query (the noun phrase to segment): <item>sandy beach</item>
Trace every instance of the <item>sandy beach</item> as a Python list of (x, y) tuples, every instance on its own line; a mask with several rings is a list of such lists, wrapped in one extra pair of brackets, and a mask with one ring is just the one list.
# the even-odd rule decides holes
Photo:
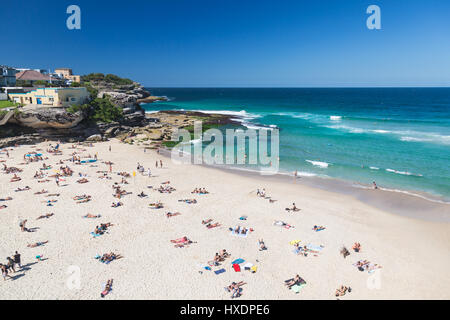
[[(0, 198), (14, 198), (0, 203), (8, 207), (0, 210), (0, 262), (4, 263), (16, 250), (21, 254), (23, 270), (10, 274), (13, 279), (0, 280), (0, 299), (101, 299), (102, 283), (114, 278), (112, 290), (104, 299), (230, 299), (231, 294), (223, 289), (232, 282), (244, 281), (240, 299), (336, 299), (335, 290), (342, 285), (353, 289), (338, 299), (450, 299), (450, 224), (402, 216), (367, 205), (351, 196), (311, 187), (298, 180), (293, 184), (264, 177), (241, 175), (207, 167), (173, 163), (153, 150), (121, 143), (115, 139), (71, 150), (72, 144), (61, 144), (62, 156), (47, 153), (49, 143), (8, 148), (9, 158), (3, 151), (0, 155), (0, 166), (15, 167), (24, 170), (16, 174), (23, 180), (10, 183), (13, 174), (0, 173)], [(32, 177), (45, 163), (53, 168), (41, 171), (52, 176), (60, 166), (60, 159), (75, 172), (57, 186), (54, 178), (44, 177), (50, 181), (41, 183)], [(117, 172), (126, 172), (131, 175), (120, 188), (132, 193), (118, 199), (114, 197), (112, 185), (123, 178)], [(286, 287), (283, 282), (298, 274), (307, 283), (296, 293)], [(222, 248), (232, 255), (210, 270), (203, 269)], [(305, 256), (294, 254), (292, 240), (318, 249)], [(358, 270), (353, 264), (364, 259), (382, 267), (371, 272)], [(69, 286), (71, 265), (80, 270), (80, 287), (75, 289)], [(105, 264), (94, 258), (111, 251), (124, 257)], [(43, 154), (44, 160), (24, 165), (24, 155), (35, 151)], [(105, 234), (94, 238), (91, 234), (97, 225), (109, 222), (113, 224)], [(83, 161), (98, 155), (98, 162), (75, 164), (69, 160), (75, 150)], [(233, 236), (228, 228), (238, 226), (251, 228), (246, 237)], [(195, 243), (176, 249), (171, 240), (186, 236)], [(156, 190), (166, 180), (176, 190), (170, 193), (161, 193)], [(91, 195), (91, 202), (77, 203), (72, 198), (82, 194)], [(235, 272), (230, 262), (239, 258), (245, 260), (239, 272)], [(209, 229), (201, 222), (207, 218), (220, 223), (219, 227)], [(28, 219), (27, 226), (35, 232), (21, 232), (19, 225), (20, 219)], [(204, 195), (190, 194), (197, 187), (205, 187), (210, 193)], [(264, 189), (274, 202), (257, 196), (257, 189)], [(150, 209), (149, 203), (162, 201), (164, 209)], [(138, 162), (145, 167), (144, 175), (138, 172), (132, 177)], [(105, 179), (100, 171), (109, 171), (108, 161), (112, 162), (112, 173)], [(294, 202), (302, 210), (295, 212), (285, 211)], [(345, 259), (339, 252), (344, 245), (351, 252)], [(249, 262), (258, 268), (254, 273), (243, 268)], [(259, 251), (258, 239), (264, 239), (267, 250)], [(294, 227), (287, 228), (274, 225), (274, 221), (282, 221)], [(41, 247), (29, 248), (27, 244), (50, 241)], [(354, 252), (351, 248), (355, 242), (361, 243), (361, 252)], [(77, 183), (81, 172), (89, 182), (83, 184)], [(88, 213), (102, 216), (97, 219), (81, 218)], [(195, 198), (198, 203), (190, 204), (177, 200)], [(162, 159), (164, 168), (155, 168), (155, 161)], [(166, 218), (166, 212), (181, 212), (177, 216)], [(15, 188), (32, 187), (29, 191), (15, 192)], [(111, 203), (121, 201), (124, 205), (113, 209)], [(54, 213), (52, 217), (35, 220), (46, 213)], [(321, 231), (312, 231), (314, 225), (326, 227)], [(136, 196), (142, 191), (147, 194), (146, 199)], [(43, 188), (49, 193), (36, 195)], [(225, 272), (218, 274), (213, 272), (223, 268)], [(145, 175), (151, 167), (151, 177)], [(47, 200), (57, 200), (48, 206)], [(43, 262), (35, 258), (41, 254)], [(51, 198), (47, 194), (60, 194)]]

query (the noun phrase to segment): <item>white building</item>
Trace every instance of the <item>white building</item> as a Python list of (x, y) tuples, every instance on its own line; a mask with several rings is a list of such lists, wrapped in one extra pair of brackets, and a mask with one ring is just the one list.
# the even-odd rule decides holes
[(16, 76), (17, 70), (13, 68), (6, 66), (0, 66), (0, 87), (12, 87), (16, 85)]

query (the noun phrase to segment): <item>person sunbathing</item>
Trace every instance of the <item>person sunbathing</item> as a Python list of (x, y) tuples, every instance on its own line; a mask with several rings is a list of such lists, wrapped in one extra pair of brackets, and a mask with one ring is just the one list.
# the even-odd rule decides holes
[(120, 202), (114, 203), (114, 201), (111, 206), (111, 207), (116, 208), (124, 205), (122, 204), (124, 203)]
[(193, 243), (193, 241), (192, 241), (185, 236), (183, 237), (175, 240), (171, 240), (172, 243), (177, 243), (173, 246), (178, 247), (183, 247), (185, 246)]
[(300, 209), (296, 207), (295, 203), (293, 203), (292, 206), (292, 208), (287, 208), (284, 210), (289, 211), (294, 211), (292, 212), (300, 211)]
[(220, 223), (217, 222), (213, 224), (208, 223), (206, 226), (208, 229), (214, 228), (220, 226)]
[(16, 182), (21, 180), (20, 176), (19, 178), (15, 173), (12, 179), (11, 177), (10, 183), (11, 182)]
[(38, 195), (48, 193), (48, 191), (44, 189), (41, 189), (43, 190), (33, 193), (36, 195)]
[(259, 251), (267, 250), (267, 247), (266, 247), (264, 242), (263, 239), (259, 239), (261, 240), (258, 240)]
[(84, 183), (88, 183), (89, 182), (88, 179), (84, 178), (77, 180), (77, 183), (84, 184)]
[(115, 226), (111, 223), (103, 223), (105, 224), (100, 224), (100, 230), (107, 230), (108, 227)]
[(356, 241), (352, 247), (352, 249), (356, 252), (360, 252), (361, 248), (361, 247), (360, 243), (357, 242)]
[(5, 209), (8, 207), (6, 205), (2, 205), (1, 204), (0, 209)]
[(191, 193), (191, 194), (195, 194), (200, 192), (199, 191), (196, 187)]
[(216, 253), (213, 259), (213, 263), (216, 267), (217, 266), (220, 264), (218, 263), (222, 261), (225, 259), (221, 258), (221, 256), (217, 253)]
[(227, 290), (227, 291), (232, 293), (231, 298), (236, 298), (240, 296), (241, 294), (241, 288), (239, 288), (245, 284), (247, 284), (243, 281), (238, 282), (240, 283), (233, 282), (227, 287), (224, 288)]
[(182, 215), (181, 214), (180, 212), (171, 213), (173, 212), (167, 212), (166, 215), (167, 218), (173, 217), (178, 215)]
[(37, 220), (41, 219), (48, 218), (54, 215), (54, 213), (52, 213), (48, 214), (42, 215), (35, 219)]
[(350, 253), (346, 247), (345, 246), (341, 248), (340, 252), (343, 256), (345, 258), (350, 255)]
[(94, 215), (89, 213), (84, 216), (82, 217), (87, 218), (99, 218), (102, 216), (100, 215)]
[(6, 198), (2, 198), (1, 197), (0, 202), (3, 201), (9, 201), (13, 199), (12, 197), (8, 197)]
[(138, 197), (143, 198), (149, 196), (147, 195), (142, 191), (139, 195), (138, 193)]
[(101, 293), (101, 297), (104, 298), (112, 289), (113, 279), (109, 279), (111, 280), (108, 280), (103, 291)]
[(94, 234), (99, 235), (105, 234), (104, 233), (104, 231), (100, 228), (98, 227), (100, 226), (96, 226), (95, 231), (94, 229)]
[(248, 231), (248, 228), (247, 230), (244, 226), (241, 231), (241, 234), (245, 235)]
[(286, 280), (285, 281), (285, 285), (288, 286), (289, 289), (291, 289), (291, 287), (295, 285), (306, 284), (305, 280), (304, 280), (297, 274), (294, 278)]
[(317, 232), (322, 230), (327, 229), (325, 227), (321, 226), (314, 225), (313, 230)]
[(222, 249), (219, 253), (220, 257), (223, 259), (224, 259), (230, 256), (230, 254), (225, 250), (227, 249)]
[(359, 271), (366, 271), (364, 270), (368, 269), (370, 262), (367, 260), (362, 260), (358, 261), (353, 265), (357, 267)]
[(15, 192), (27, 191), (31, 189), (29, 186), (25, 186), (27, 187), (21, 188), (20, 187), (15, 190)]
[(37, 242), (33, 244), (29, 244), (26, 246), (32, 248), (36, 247), (41, 246), (49, 242), (50, 241), (45, 241), (41, 242)]
[(336, 297), (343, 296), (348, 292), (350, 293), (351, 292), (351, 288), (349, 287), (347, 287), (343, 285), (341, 285), (341, 287), (337, 289), (336, 290), (335, 295)]
[(202, 220), (202, 224), (205, 224), (203, 225), (208, 224), (214, 220), (212, 219), (208, 219), (206, 220)]
[(157, 209), (162, 208), (164, 207), (162, 203), (160, 202), (156, 202), (158, 203), (151, 203), (148, 205), (152, 208)]

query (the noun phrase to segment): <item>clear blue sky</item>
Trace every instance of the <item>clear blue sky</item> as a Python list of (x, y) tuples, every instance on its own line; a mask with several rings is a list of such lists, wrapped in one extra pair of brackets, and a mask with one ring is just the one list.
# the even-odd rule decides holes
[[(248, 1), (222, 0), (130, 0), (126, 1), (82, 0), (2, 0), (0, 6), (0, 20), (2, 24), (0, 51), (0, 63), (17, 67), (51, 68), (71, 67), (77, 75), (93, 72), (112, 73), (131, 78), (149, 87), (198, 86), (250, 87), (373, 86), (450, 86), (450, 0), (339, 0)], [(81, 7), (81, 30), (70, 31), (66, 27), (66, 7), (75, 3)], [(371, 3), (381, 7), (381, 30), (369, 30), (366, 26), (366, 9)]]

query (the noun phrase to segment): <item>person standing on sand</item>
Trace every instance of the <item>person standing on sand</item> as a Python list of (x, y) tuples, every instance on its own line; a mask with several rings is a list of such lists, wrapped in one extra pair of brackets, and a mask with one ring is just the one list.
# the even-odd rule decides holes
[(156, 161), (156, 165), (155, 163), (156, 168), (158, 168), (158, 161)]
[(22, 270), (21, 261), (21, 255), (17, 252), (19, 251), (15, 251), (14, 257), (13, 255), (15, 265), (18, 265)]
[(164, 167), (163, 166), (162, 160), (160, 160), (160, 168)]
[(3, 277), (6, 282), (6, 278), (7, 276), (11, 278), (10, 274), (9, 276), (8, 274), (7, 267), (5, 265), (1, 264), (0, 265), (0, 269)]
[(14, 261), (11, 257), (7, 257), (8, 262), (7, 266), (8, 268), (13, 270), (14, 274), (16, 271), (14, 267)]
[(109, 146), (109, 150), (111, 153), (111, 146)]
[(150, 179), (151, 175), (151, 171), (149, 167), (148, 169), (148, 176)]
[(374, 189), (378, 189), (378, 187), (375, 181), (373, 181), (373, 185)]

